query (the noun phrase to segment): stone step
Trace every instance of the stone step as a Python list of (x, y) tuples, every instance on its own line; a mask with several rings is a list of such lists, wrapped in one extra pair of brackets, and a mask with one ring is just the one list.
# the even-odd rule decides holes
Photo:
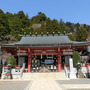
[(43, 78), (48, 79), (61, 80), (65, 79), (66, 77), (65, 78), (65, 73), (63, 72), (55, 72), (53, 73), (23, 73), (22, 79), (25, 80), (27, 79), (28, 80), (40, 79)]

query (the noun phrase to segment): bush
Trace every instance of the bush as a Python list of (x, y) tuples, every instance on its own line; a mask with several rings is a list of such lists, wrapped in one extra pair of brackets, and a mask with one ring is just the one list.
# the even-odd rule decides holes
[(16, 63), (16, 60), (13, 55), (12, 57), (11, 55), (10, 60), (11, 67), (15, 67)]
[(73, 63), (74, 67), (77, 67), (77, 63), (81, 63), (81, 61), (79, 53), (76, 51), (73, 53)]

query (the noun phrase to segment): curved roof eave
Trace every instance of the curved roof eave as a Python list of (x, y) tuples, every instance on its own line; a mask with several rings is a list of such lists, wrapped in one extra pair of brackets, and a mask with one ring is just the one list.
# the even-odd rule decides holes
[(22, 46), (31, 46), (29, 47), (34, 46), (56, 46), (69, 45), (75, 46), (78, 45), (86, 45), (90, 44), (90, 42), (82, 42), (72, 41), (67, 37), (69, 36), (63, 35), (59, 36), (39, 36), (35, 37), (37, 36), (33, 36), (29, 37), (31, 36), (26, 36), (22, 37), (22, 38), (19, 42), (8, 44), (1, 45), (5, 47), (6, 46), (10, 47), (9, 46), (11, 47)]

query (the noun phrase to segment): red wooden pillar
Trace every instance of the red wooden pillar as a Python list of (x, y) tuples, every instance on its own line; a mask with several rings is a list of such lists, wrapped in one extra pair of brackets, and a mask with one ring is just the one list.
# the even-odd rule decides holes
[(60, 58), (61, 59), (59, 54), (58, 56), (58, 72), (61, 72), (61, 63), (60, 60), (61, 62)]
[(28, 72), (31, 72), (31, 56), (29, 54), (28, 61)]

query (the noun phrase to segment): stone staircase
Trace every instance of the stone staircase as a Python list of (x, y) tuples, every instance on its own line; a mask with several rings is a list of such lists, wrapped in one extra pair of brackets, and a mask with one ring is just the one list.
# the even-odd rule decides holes
[(46, 79), (59, 80), (65, 80), (66, 79), (65, 74), (65, 72), (61, 71), (63, 72), (57, 72), (43, 73), (23, 73), (22, 80), (29, 80), (42, 79)]

